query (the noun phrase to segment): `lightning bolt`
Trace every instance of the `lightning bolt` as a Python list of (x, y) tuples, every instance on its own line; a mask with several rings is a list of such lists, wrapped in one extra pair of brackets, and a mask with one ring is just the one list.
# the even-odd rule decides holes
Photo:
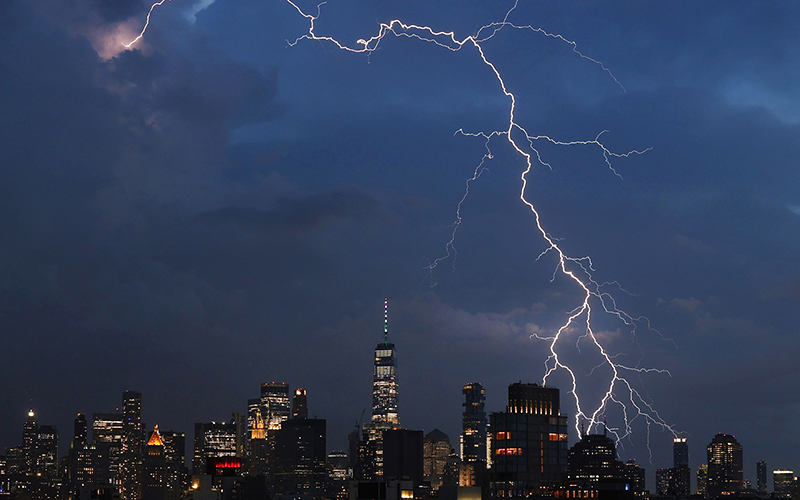
[[(589, 422), (588, 431), (601, 424), (601, 415), (612, 405), (617, 405), (622, 413), (623, 427), (609, 429), (619, 441), (631, 435), (633, 422), (643, 418), (648, 430), (647, 445), (649, 450), (649, 431), (651, 426), (657, 426), (677, 436), (676, 432), (628, 380), (625, 375), (640, 375), (654, 373), (672, 375), (666, 370), (626, 365), (616, 360), (619, 356), (610, 354), (598, 338), (592, 325), (593, 314), (597, 311), (614, 316), (630, 329), (635, 339), (637, 324), (644, 323), (648, 330), (655, 331), (646, 318), (632, 316), (617, 307), (616, 301), (607, 289), (614, 285), (625, 291), (615, 282), (597, 282), (593, 276), (594, 269), (590, 257), (570, 257), (545, 229), (539, 212), (533, 202), (525, 196), (530, 174), (535, 164), (550, 168), (535, 145), (540, 141), (557, 146), (586, 146), (598, 149), (608, 169), (617, 177), (622, 178), (612, 164), (612, 160), (643, 154), (650, 149), (616, 153), (607, 148), (601, 140), (604, 130), (592, 140), (562, 141), (547, 136), (530, 134), (516, 119), (517, 97), (508, 88), (498, 68), (486, 55), (483, 44), (504, 29), (525, 30), (558, 40), (570, 46), (575, 54), (599, 67), (624, 91), (624, 87), (603, 63), (580, 52), (576, 42), (538, 27), (514, 24), (508, 20), (520, 1), (515, 1), (502, 20), (482, 26), (476, 34), (459, 39), (453, 31), (438, 31), (431, 27), (405, 23), (397, 19), (382, 23), (373, 37), (359, 39), (351, 46), (329, 36), (317, 34), (315, 26), (325, 2), (318, 5), (314, 14), (305, 13), (293, 0), (285, 1), (310, 23), (308, 32), (287, 43), (292, 47), (303, 40), (327, 42), (344, 51), (372, 55), (387, 35), (416, 39), (455, 52), (467, 47), (474, 48), (483, 64), (495, 77), (509, 104), (507, 128), (486, 133), (459, 130), (455, 133), (484, 140), (486, 151), (466, 184), (464, 194), (458, 204), (450, 238), (446, 246), (446, 254), (428, 263), (430, 273), (441, 263), (452, 256), (454, 266), (457, 254), (454, 244), (462, 221), (461, 208), (468, 196), (470, 187), (486, 169), (486, 162), (494, 158), (491, 147), (493, 140), (502, 139), (525, 160), (525, 167), (520, 175), (521, 185), (519, 199), (530, 211), (547, 248), (537, 258), (553, 252), (558, 260), (553, 277), (564, 276), (577, 288), (582, 299), (552, 336), (546, 337), (535, 334), (531, 337), (549, 343), (549, 355), (546, 360), (543, 384), (558, 370), (565, 371), (571, 381), (570, 394), (576, 405), (575, 431), (580, 435), (579, 423), (585, 420)], [(578, 394), (579, 384), (575, 370), (562, 360), (560, 353), (573, 328), (581, 332), (575, 344), (580, 351), (580, 342), (586, 342), (601, 355), (601, 366), (610, 368), (611, 377), (599, 403), (593, 409), (585, 409)]]
[(152, 13), (155, 7), (163, 5), (166, 1), (167, 2), (172, 0), (161, 0), (151, 5), (151, 6), (146, 17), (146, 21), (139, 35), (129, 43), (123, 43), (121, 44), (127, 48), (129, 48), (141, 39), (144, 35), (149, 25)]

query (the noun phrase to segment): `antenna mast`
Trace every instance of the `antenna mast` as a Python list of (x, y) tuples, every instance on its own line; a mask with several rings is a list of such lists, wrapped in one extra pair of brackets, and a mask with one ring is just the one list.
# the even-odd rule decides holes
[(388, 344), (388, 298), (385, 298), (384, 309), (384, 344)]

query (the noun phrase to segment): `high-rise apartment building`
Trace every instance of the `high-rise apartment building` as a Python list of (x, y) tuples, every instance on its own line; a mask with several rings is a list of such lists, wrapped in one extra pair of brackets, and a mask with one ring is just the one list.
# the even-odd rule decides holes
[(708, 471), (706, 490), (707, 497), (716, 498), (721, 495), (735, 494), (743, 489), (743, 460), (742, 447), (733, 435), (718, 433), (707, 447)]
[(463, 462), (486, 461), (487, 439), (487, 422), (485, 410), (485, 391), (480, 383), (473, 382), (465, 385), (462, 390), (465, 401), (461, 404), (464, 408), (462, 415), (462, 430), (460, 446), (460, 455)]
[(268, 382), (261, 385), (261, 401), (262, 409), (266, 407), (266, 414), (261, 413), (265, 418), (268, 430), (275, 430), (280, 429), (281, 423), (290, 418), (290, 406), (289, 387), (286, 382)]
[(757, 492), (762, 495), (765, 495), (767, 492), (767, 466), (766, 461), (763, 460), (756, 463)]
[(490, 426), (493, 436), (491, 444), (492, 466), (490, 473), (490, 486), (493, 497), (524, 497), (551, 494), (566, 476), (567, 468), (567, 416), (560, 414), (560, 397), (558, 389), (518, 382), (510, 385), (508, 389), (508, 405), (505, 412), (498, 412), (490, 414)]

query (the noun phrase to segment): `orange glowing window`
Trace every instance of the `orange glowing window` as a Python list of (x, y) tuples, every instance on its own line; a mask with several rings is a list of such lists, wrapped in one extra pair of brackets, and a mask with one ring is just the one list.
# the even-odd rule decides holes
[(497, 449), (496, 450), (496, 455), (520, 455), (523, 453), (522, 452), (521, 448), (499, 448)]

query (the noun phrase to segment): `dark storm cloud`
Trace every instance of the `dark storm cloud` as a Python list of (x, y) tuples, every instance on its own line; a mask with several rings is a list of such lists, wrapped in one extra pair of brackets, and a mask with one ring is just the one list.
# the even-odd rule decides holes
[(147, 12), (147, 6), (139, 0), (89, 0), (88, 4), (102, 16), (102, 20), (107, 23), (112, 23), (122, 21), (133, 16)]
[(294, 231), (313, 231), (323, 225), (327, 220), (349, 218), (360, 220), (376, 217), (380, 203), (372, 197), (355, 189), (343, 189), (312, 195), (305, 199), (277, 199), (275, 210), (263, 210), (241, 207), (225, 207), (215, 211), (199, 215), (197, 219), (220, 223), (225, 222), (257, 227), (267, 230)]

